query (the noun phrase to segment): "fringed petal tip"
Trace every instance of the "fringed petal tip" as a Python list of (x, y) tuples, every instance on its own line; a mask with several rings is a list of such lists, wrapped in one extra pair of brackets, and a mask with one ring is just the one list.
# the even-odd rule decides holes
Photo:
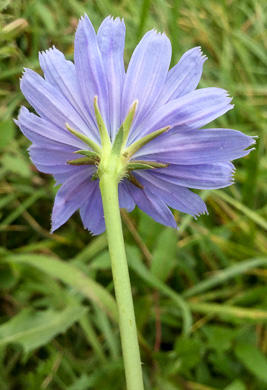
[(61, 61), (64, 59), (65, 61), (65, 57), (64, 54), (53, 45), (53, 46), (46, 50), (42, 51), (41, 50), (38, 54), (40, 66), (44, 73), (45, 73), (47, 61), (49, 61), (48, 62), (52, 60), (57, 61), (57, 60)]
[[(106, 21), (119, 22), (124, 24), (125, 26), (124, 19), (124, 18), (117, 17), (112, 15), (107, 16), (105, 19), (104, 19), (102, 23)], [(85, 12), (83, 16), (80, 17), (79, 22), (84, 22), (86, 20), (90, 22), (91, 25), (91, 23), (90, 18), (88, 16), (86, 12)]]
[(81, 29), (87, 28), (86, 27), (86, 25), (88, 22), (91, 27), (92, 25), (92, 24), (87, 14), (85, 13), (83, 13), (85, 14), (80, 17), (77, 25), (75, 34), (79, 33)]
[[(51, 223), (50, 232), (51, 236), (55, 231), (55, 229), (53, 229), (52, 222)], [(50, 219), (51, 221), (51, 218)]]
[(209, 58), (205, 55), (203, 53), (200, 48), (200, 52), (201, 56), (200, 59), (203, 65), (208, 59)]
[(84, 24), (89, 23), (90, 26), (92, 26), (92, 23), (86, 12), (85, 12), (83, 16), (80, 17), (79, 22), (77, 28), (82, 27)]
[(52, 234), (62, 226), (66, 221), (65, 222), (60, 219), (59, 215), (56, 215), (55, 210), (55, 204), (54, 206), (50, 217), (51, 223), (50, 234)]
[[(232, 103), (233, 98), (234, 97), (230, 96), (230, 92), (224, 89), (214, 87), (214, 91), (215, 90), (218, 90), (218, 94), (220, 90), (221, 92), (221, 97), (225, 96), (224, 97), (227, 99), (228, 105), (231, 101)], [(233, 107), (234, 107), (233, 103), (232, 106)], [(213, 90), (213, 87), (211, 87), (212, 88)]]
[(124, 18), (117, 17), (112, 15), (110, 15), (108, 16), (104, 19), (102, 23), (104, 23), (106, 21), (110, 22), (108, 21), (110, 21), (114, 23), (118, 23), (122, 24), (121, 23), (125, 26)]
[(153, 29), (147, 32), (144, 36), (144, 37), (146, 36), (151, 38), (149, 39), (154, 38), (158, 38), (156, 39), (163, 38), (167, 43), (168, 41), (171, 47), (170, 39), (169, 41), (169, 39), (165, 32), (158, 31), (157, 29), (153, 28)]
[(238, 132), (244, 137), (242, 138), (246, 139), (246, 143), (243, 148), (244, 152), (248, 152), (244, 155), (250, 154), (249, 153), (257, 148), (254, 147), (251, 147), (251, 146), (256, 144), (257, 141), (256, 140), (260, 137), (256, 136), (248, 136), (239, 131)]
[(61, 226), (55, 227), (57, 226), (53, 224), (52, 219), (52, 212), (50, 218), (51, 224), (50, 229), (50, 233), (51, 235)]
[[(260, 137), (256, 135), (257, 136), (246, 136), (248, 139), (249, 144), (245, 149), (247, 149), (247, 150), (248, 152), (252, 151), (256, 149), (255, 147), (249, 148), (251, 149), (248, 149), (247, 148), (251, 146), (256, 144), (257, 140)], [(250, 139), (250, 143), (249, 141)]]
[(55, 46), (54, 44), (53, 46), (45, 50), (43, 50), (38, 53), (39, 59), (40, 61), (40, 57), (41, 58), (45, 55), (47, 55), (52, 52), (55, 51), (57, 51), (61, 53)]
[(35, 73), (32, 69), (24, 67), (23, 66), (21, 77), (19, 78), (20, 84), (20, 88), (22, 85), (23, 80), (24, 82), (25, 77), (26, 77), (32, 73), (30, 72)]
[(106, 229), (105, 226), (99, 229), (93, 230), (88, 228), (87, 226), (83, 224), (84, 229), (88, 231), (91, 235), (95, 237), (96, 236), (101, 234), (105, 232)]
[(189, 55), (190, 54), (193, 60), (194, 56), (196, 60), (200, 60), (202, 64), (208, 60), (208, 58), (205, 54), (204, 56), (201, 46), (197, 46), (187, 51), (185, 54)]
[(13, 119), (14, 123), (18, 126), (24, 135), (25, 135), (24, 130), (23, 132), (23, 127), (22, 125), (23, 119), (29, 112), (29, 111), (25, 106), (21, 106), (19, 110), (17, 119)]
[(207, 207), (206, 210), (198, 213), (199, 214), (192, 215), (195, 220), (197, 220), (200, 216), (205, 215), (209, 215), (209, 211), (208, 213)]
[(35, 115), (31, 113), (25, 106), (21, 106), (19, 110), (17, 119), (14, 119), (14, 121), (21, 129), (21, 125), (23, 120), (27, 115), (32, 115), (30, 114)]

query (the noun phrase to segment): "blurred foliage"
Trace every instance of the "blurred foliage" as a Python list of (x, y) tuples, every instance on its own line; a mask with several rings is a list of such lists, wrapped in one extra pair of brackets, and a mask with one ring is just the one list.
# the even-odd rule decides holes
[(146, 390), (263, 390), (267, 388), (267, 237), (267, 205), (266, 109), (267, 99), (267, 3), (260, 0), (180, 0), (95, 1), (61, 0), (0, 0), (0, 273), (0, 390), (30, 389), (71, 390), (104, 389), (120, 390), (125, 388), (111, 272), (105, 234), (93, 238), (83, 228), (77, 212), (56, 234), (50, 235), (50, 215), (56, 190), (51, 177), (37, 172), (27, 156), (28, 140), (20, 134), (13, 121), (21, 105), (26, 103), (19, 89), (19, 79), (25, 66), (39, 71), (38, 52), (55, 45), (71, 59), (73, 55), (73, 39), (79, 17), (86, 11), (97, 28), (105, 16), (110, 14), (125, 18), (127, 33), (125, 60), (127, 65), (133, 49), (143, 33), (154, 27), (167, 33), (173, 44), (173, 65), (187, 49), (200, 45), (209, 59), (205, 64), (201, 87), (218, 86), (227, 89), (234, 98), (235, 109), (215, 122), (219, 126), (239, 129), (250, 135), (258, 135), (257, 148), (253, 153), (237, 162), (236, 185), (224, 190), (204, 191), (200, 194), (207, 202), (209, 215), (197, 219), (174, 212), (181, 230), (175, 232), (156, 223), (137, 209), (130, 214), (122, 213), (136, 310)]

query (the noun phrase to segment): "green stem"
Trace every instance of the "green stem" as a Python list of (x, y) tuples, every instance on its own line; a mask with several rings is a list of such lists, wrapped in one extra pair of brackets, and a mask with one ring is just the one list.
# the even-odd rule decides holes
[(127, 262), (124, 243), (118, 197), (118, 181), (114, 172), (108, 171), (101, 175), (100, 180), (100, 188), (102, 197), (106, 227), (111, 263), (117, 304), (119, 316), (119, 323), (123, 356), (127, 386), (127, 390), (144, 390), (143, 384), (141, 364), (133, 302)]

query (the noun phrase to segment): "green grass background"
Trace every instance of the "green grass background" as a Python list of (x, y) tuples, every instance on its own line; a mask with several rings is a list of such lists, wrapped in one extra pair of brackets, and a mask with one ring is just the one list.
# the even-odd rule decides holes
[(139, 210), (123, 215), (123, 220), (137, 319), (146, 390), (267, 390), (267, 384), (267, 240), (266, 236), (267, 194), (266, 122), (267, 82), (267, 3), (260, 0), (179, 0), (96, 1), (60, 0), (0, 0), (0, 295), (0, 390), (34, 389), (65, 390), (85, 390), (89, 389), (120, 390), (125, 388), (113, 287), (105, 234), (93, 238), (83, 227), (77, 212), (55, 235), (50, 235), (50, 216), (56, 189), (50, 176), (39, 173), (31, 163), (27, 154), (28, 141), (14, 125), (13, 120), (22, 104), (27, 105), (19, 89), (19, 80), (24, 66), (39, 71), (38, 52), (54, 45), (72, 59), (74, 33), (80, 16), (87, 11), (96, 29), (107, 14), (123, 17), (127, 27), (125, 61), (127, 65), (134, 47), (145, 32), (153, 28), (163, 31), (170, 37), (173, 49), (172, 65), (176, 63), (184, 51), (200, 45), (207, 58), (200, 87), (215, 86), (227, 89), (234, 98), (235, 109), (216, 121), (215, 126), (239, 129), (250, 135), (258, 135), (256, 151), (236, 162), (236, 184), (227, 189), (199, 192), (208, 205), (209, 215), (195, 220), (189, 216), (174, 212), (180, 228), (178, 232), (157, 224)]

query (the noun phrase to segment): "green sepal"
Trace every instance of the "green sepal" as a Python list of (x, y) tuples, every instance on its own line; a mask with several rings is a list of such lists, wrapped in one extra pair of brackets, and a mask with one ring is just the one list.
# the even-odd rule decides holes
[(97, 171), (92, 175), (91, 181), (95, 181), (95, 180), (99, 179), (99, 175)]
[(144, 189), (144, 187), (132, 173), (128, 172), (127, 171), (126, 177), (129, 181), (137, 187), (141, 189)]
[(84, 157), (82, 158), (81, 158), (73, 160), (69, 160), (68, 159), (67, 164), (76, 166), (81, 165), (96, 165), (97, 161), (95, 158)]
[(148, 143), (157, 137), (166, 132), (170, 129), (170, 126), (167, 126), (163, 128), (153, 132), (147, 135), (134, 143), (127, 148), (126, 149), (123, 154), (123, 155), (125, 158), (129, 158), (133, 155), (141, 148)]
[(93, 151), (85, 150), (79, 150), (74, 152), (76, 154), (80, 154), (86, 156), (90, 158), (95, 158), (95, 160), (100, 160), (100, 158), (101, 156), (97, 153)]
[(137, 108), (138, 102), (136, 99), (131, 106), (123, 123), (123, 139), (122, 146), (124, 146), (126, 144), (130, 130), (135, 114)]
[(93, 141), (89, 138), (82, 134), (78, 132), (72, 128), (70, 126), (67, 122), (65, 125), (69, 132), (71, 133), (82, 141), (86, 144), (97, 153), (100, 155), (101, 155), (101, 147), (98, 145)]
[(169, 164), (165, 163), (157, 162), (142, 160), (143, 161), (135, 160), (136, 161), (129, 162), (127, 166), (127, 170), (129, 171), (141, 169), (152, 169), (161, 168), (165, 168), (169, 166)]
[(151, 165), (139, 163), (132, 162), (127, 165), (127, 171), (139, 170), (142, 169), (153, 169), (155, 168), (151, 166)]
[(124, 137), (123, 130), (123, 126), (122, 124), (119, 130), (116, 135), (112, 148), (111, 153), (115, 155), (120, 156), (121, 152), (122, 145), (123, 141), (123, 135)]
[(98, 96), (95, 96), (94, 99), (94, 106), (95, 114), (97, 122), (101, 140), (102, 149), (105, 148), (105, 149), (111, 145), (109, 136), (107, 131), (106, 126), (101, 115), (98, 104)]

